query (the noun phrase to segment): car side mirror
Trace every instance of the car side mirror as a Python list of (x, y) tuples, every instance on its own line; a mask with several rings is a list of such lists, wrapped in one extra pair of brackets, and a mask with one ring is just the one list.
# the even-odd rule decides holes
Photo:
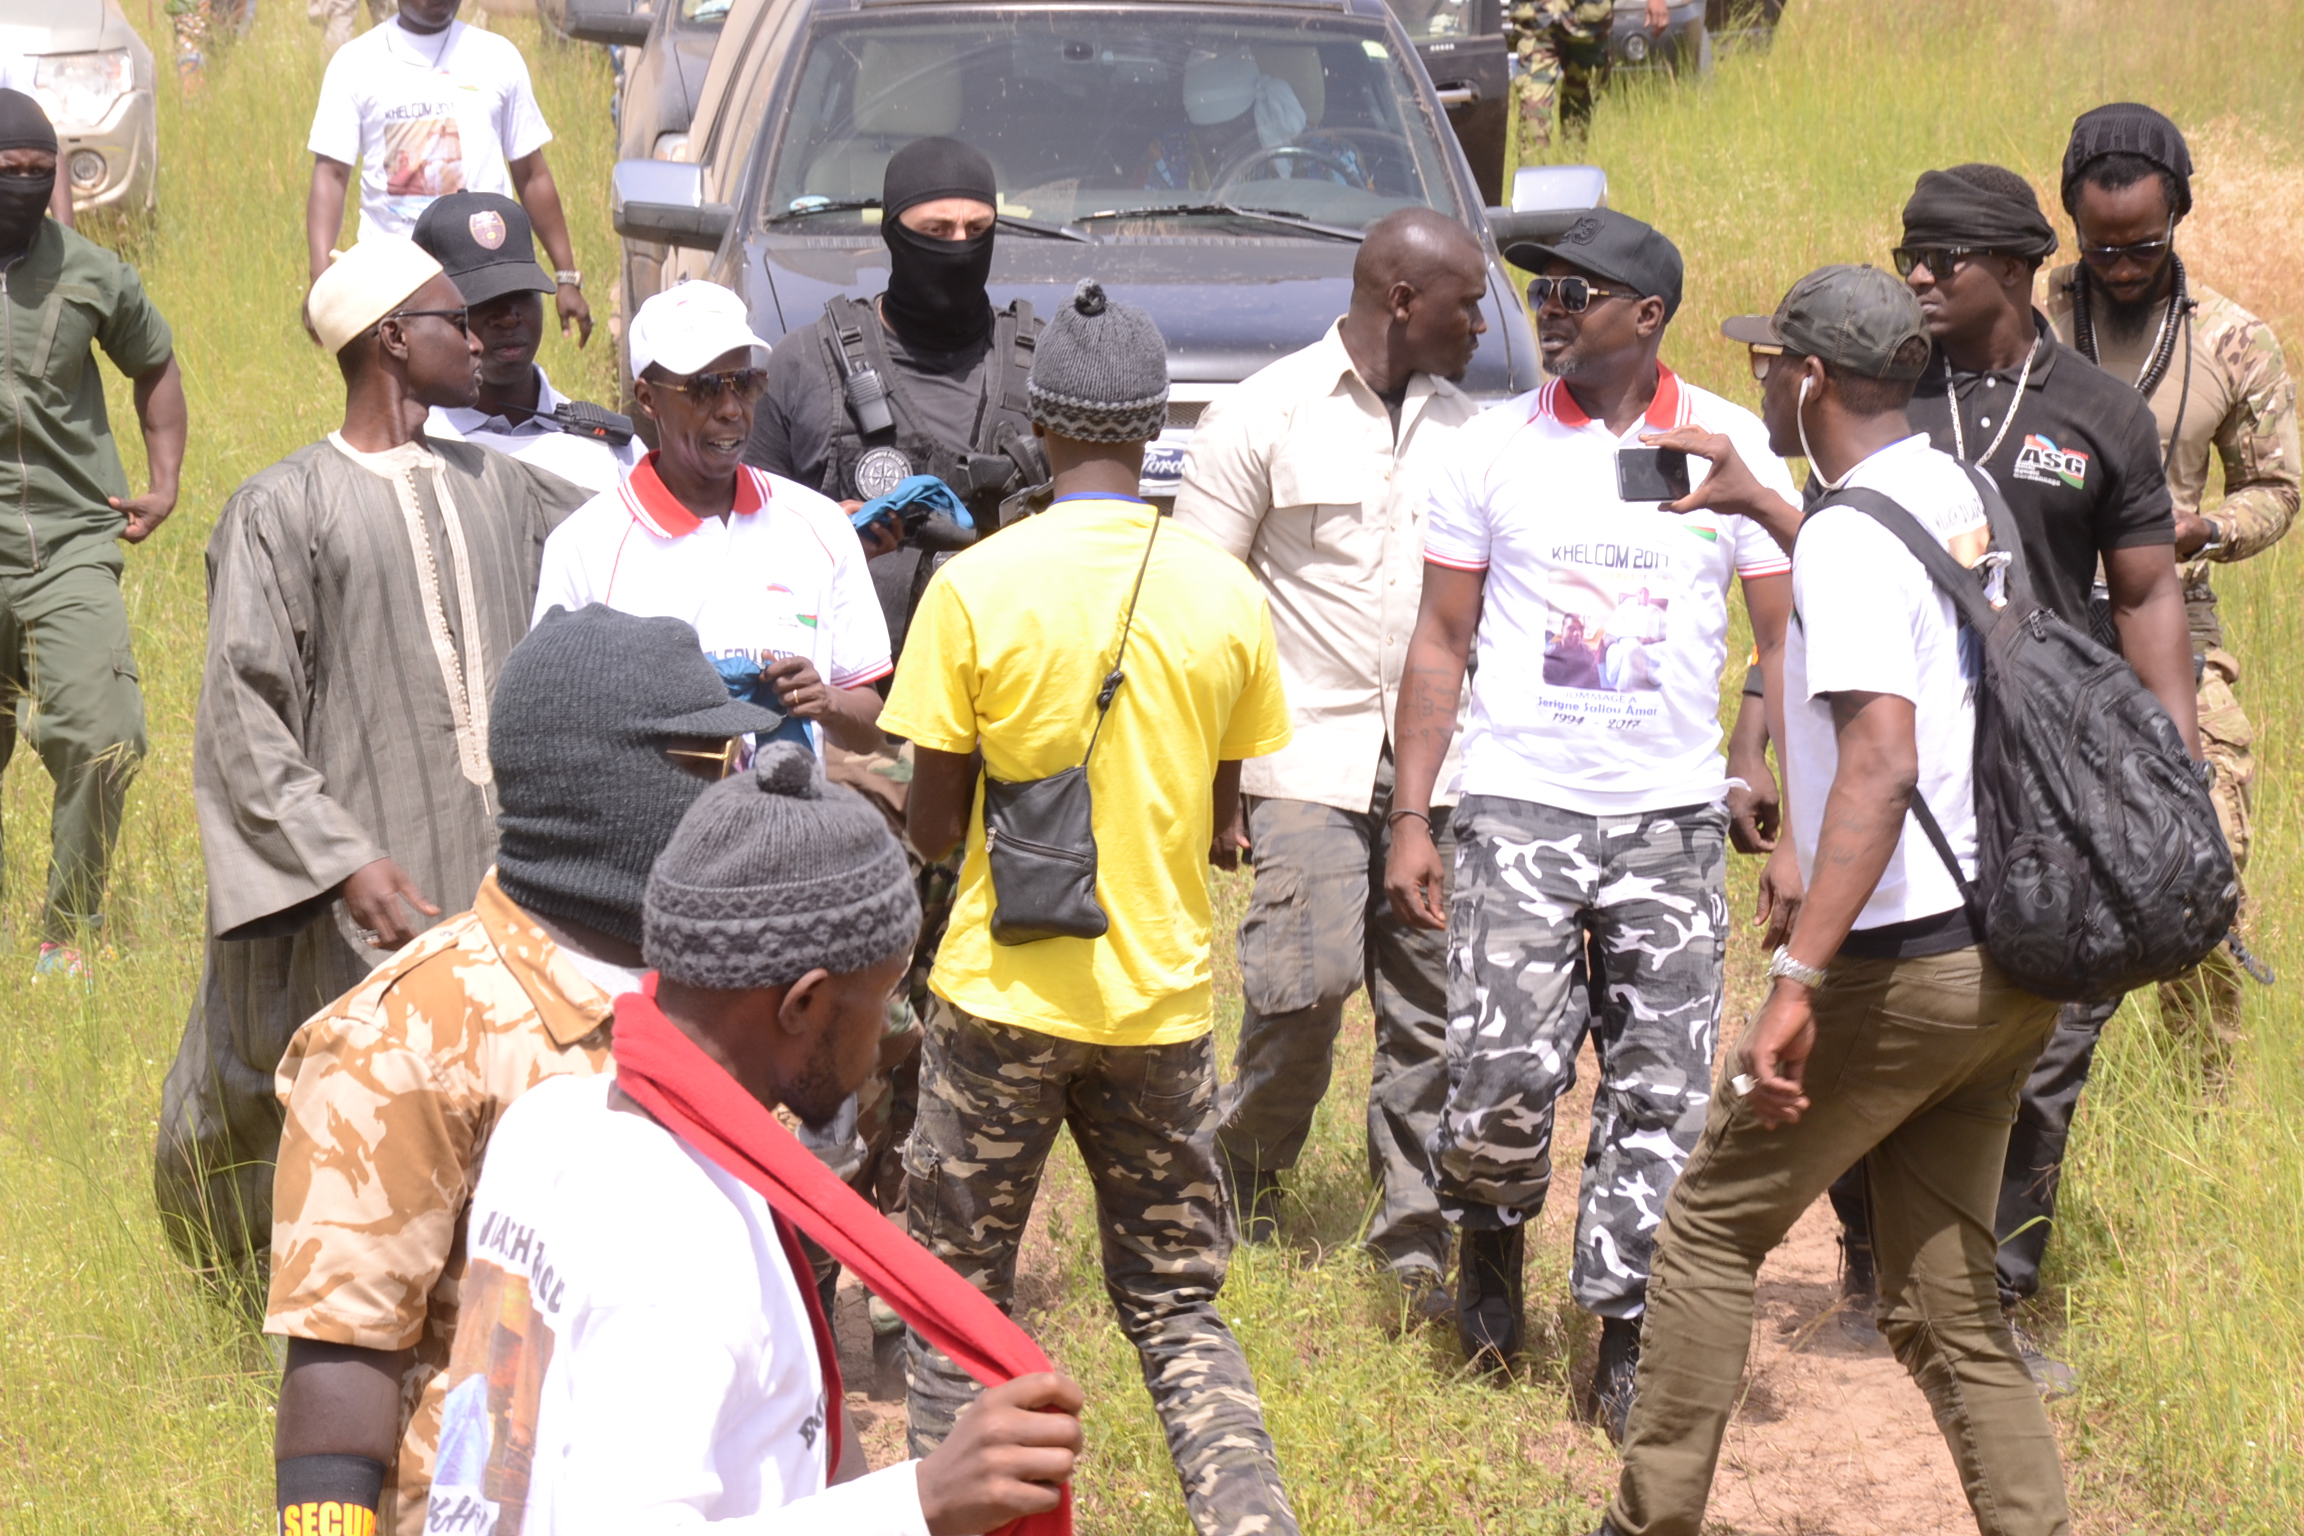
[(654, 16), (653, 6), (631, 0), (566, 0), (565, 29), (568, 35), (578, 40), (597, 44), (630, 46), (645, 44), (652, 31)]
[(1500, 251), (1517, 241), (1549, 241), (1565, 233), (1581, 215), (1607, 207), (1607, 179), (1604, 169), (1590, 165), (1551, 165), (1519, 168), (1513, 178), (1510, 207), (1486, 209), (1486, 221)]
[(611, 221), (616, 232), (625, 238), (707, 250), (717, 250), (734, 221), (732, 206), (703, 200), (703, 168), (692, 163), (635, 158), (617, 163), (611, 177)]

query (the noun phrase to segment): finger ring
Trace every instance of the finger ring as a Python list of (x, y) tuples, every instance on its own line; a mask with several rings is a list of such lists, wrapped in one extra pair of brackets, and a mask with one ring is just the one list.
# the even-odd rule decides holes
[(356, 936), (365, 944), (371, 947), (379, 947), (379, 934), (374, 930), (366, 928), (355, 927), (354, 931)]
[(1748, 1074), (1738, 1074), (1731, 1079), (1731, 1085), (1739, 1096), (1748, 1096), (1757, 1086), (1755, 1078)]

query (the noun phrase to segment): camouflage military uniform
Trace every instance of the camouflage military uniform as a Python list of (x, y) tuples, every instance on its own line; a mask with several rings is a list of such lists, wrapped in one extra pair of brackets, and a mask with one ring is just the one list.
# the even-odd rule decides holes
[(1555, 110), (1563, 136), (1581, 136), (1592, 115), (1594, 87), (1607, 70), (1613, 15), (1612, 0), (1518, 0), (1509, 9), (1505, 26), (1518, 66), (1517, 90), (1523, 146), (1541, 148), (1553, 142)]
[[(1068, 1124), (1094, 1184), (1107, 1288), (1163, 1423), (1194, 1528), (1203, 1536), (1291, 1536), (1296, 1530), (1247, 1362), (1216, 1308), (1233, 1237), (1213, 1152), (1217, 1105), (1212, 1034), (1168, 1045), (1101, 1047), (978, 1019), (939, 1000), (926, 1033), (918, 1120), (906, 1154), (910, 1234), (1005, 1309), (1012, 1306), (1019, 1244), (1057, 1131)], [(908, 1364), (911, 1453), (922, 1456), (941, 1443), (978, 1389), (965, 1372), (913, 1334)]]
[[(2187, 284), (2196, 306), (2190, 320), (2189, 351), (2181, 344), (2149, 400), (2158, 423), (2175, 513), (2201, 515), (2217, 528), (2222, 543), (2207, 557), (2181, 566), (2194, 649), (2201, 662), (2197, 713), (2203, 749), (2217, 769), (2211, 793), (2237, 866), (2244, 873), (2250, 849), (2254, 781), (2253, 728), (2235, 694), (2241, 665), (2225, 645), (2209, 566), (2250, 558), (2284, 537), (2298, 509), (2300, 471), (2296, 393), (2272, 330), (2229, 299), (2194, 281)], [(2160, 988), (2161, 1017), (2169, 1031), (2194, 1037), (2210, 1079), (2222, 1077), (2239, 1034), (2241, 976), (2227, 951), (2219, 949), (2195, 972)], [(2064, 267), (2049, 278), (2049, 314), (2060, 340), (2073, 341), (2075, 267)], [(2220, 505), (2202, 512), (2211, 448), (2221, 461), (2225, 495)], [(2104, 349), (2103, 364), (2122, 377), (2132, 377), (2141, 365)]]
[(1540, 1211), (1551, 1183), (1553, 1118), (1557, 1099), (1575, 1083), (1575, 1055), (1589, 1030), (1603, 1074), (1595, 1094), (1571, 1281), (1575, 1302), (1601, 1317), (1632, 1318), (1643, 1310), (1653, 1242), (1668, 1194), (1704, 1128), (1719, 1024), (1727, 926), (1724, 888), (1726, 813), (1712, 805), (1603, 817), (1501, 797), (1474, 794), (1456, 812), (1457, 857), (1450, 904), (1447, 1051), (1449, 1093), (1432, 1146), (1442, 1209), (1463, 1225), (1517, 1224)]
[(422, 1533), (464, 1264), (466, 1217), (489, 1139), (504, 1110), (530, 1087), (555, 1075), (592, 1075), (609, 1065), (611, 1002), (498, 887), (492, 872), (480, 888), (473, 909), (429, 930), (297, 1032), (279, 1067), (277, 1085), (287, 1116), (279, 1157), (267, 1333), (384, 1351), (414, 1350), (402, 1387), (402, 1437), (383, 1492), (379, 1529), (407, 1536)]

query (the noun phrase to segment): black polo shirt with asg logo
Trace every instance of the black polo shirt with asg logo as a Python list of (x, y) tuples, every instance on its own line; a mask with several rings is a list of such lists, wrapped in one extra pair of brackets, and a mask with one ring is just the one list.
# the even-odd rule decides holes
[(2012, 423), (2006, 418), (2022, 366), (2002, 372), (1950, 374), (1940, 349), (1932, 357), (1907, 411), (1910, 423), (1944, 453), (1956, 453), (1951, 400), (1957, 397), (1966, 460), (1974, 464), (1997, 437), (2000, 444), (1984, 463), (2014, 515), (2037, 596), (2083, 634), (2088, 631), (2088, 598), (2101, 554), (2114, 550), (2174, 542), (2172, 505), (2161, 463), (2157, 425), (2144, 399), (2131, 387), (2056, 340), (2043, 316), (2034, 313), (2038, 347)]

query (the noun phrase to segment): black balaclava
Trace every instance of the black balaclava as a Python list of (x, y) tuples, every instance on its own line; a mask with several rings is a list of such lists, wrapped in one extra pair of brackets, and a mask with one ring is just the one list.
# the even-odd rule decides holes
[[(0, 176), (0, 255), (13, 255), (27, 248), (47, 211), (55, 183), (54, 169), (40, 177)], [(53, 126), (34, 97), (12, 89), (0, 89), (0, 151), (19, 149), (44, 150), (54, 156), (60, 146)]]
[(884, 176), (881, 233), (891, 253), (891, 275), (882, 305), (887, 319), (906, 342), (928, 350), (953, 351), (984, 339), (992, 329), (993, 315), (986, 286), (993, 254), (993, 231), (955, 242), (927, 237), (901, 225), (900, 214), (917, 205), (943, 198), (963, 197), (998, 206), (993, 168), (983, 154), (958, 140), (938, 137), (915, 141), (890, 157)]

